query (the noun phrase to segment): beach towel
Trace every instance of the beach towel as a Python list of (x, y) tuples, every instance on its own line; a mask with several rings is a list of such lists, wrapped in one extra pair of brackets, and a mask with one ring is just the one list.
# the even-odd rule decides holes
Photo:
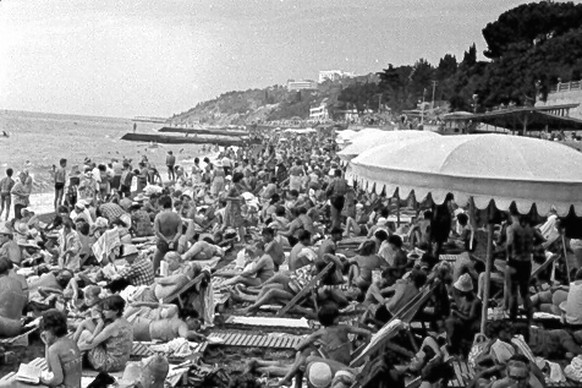
[(93, 253), (98, 262), (100, 263), (111, 255), (113, 251), (121, 246), (121, 242), (119, 232), (116, 227), (115, 229), (107, 230), (95, 243), (92, 248)]

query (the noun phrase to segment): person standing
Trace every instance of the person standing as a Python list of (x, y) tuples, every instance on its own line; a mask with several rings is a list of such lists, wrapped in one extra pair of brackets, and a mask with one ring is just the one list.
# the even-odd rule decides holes
[(65, 185), (66, 181), (66, 172), (67, 160), (63, 158), (59, 160), (59, 165), (58, 169), (54, 164), (51, 171), (54, 178), (55, 197), (54, 202), (54, 207), (56, 211), (63, 201)]
[(341, 216), (345, 201), (345, 195), (348, 189), (347, 181), (342, 177), (342, 172), (340, 169), (336, 169), (334, 173), (334, 179), (330, 183), (326, 192), (331, 204), (331, 225), (330, 229), (339, 228), (341, 227)]
[(134, 174), (132, 172), (130, 163), (127, 161), (123, 161), (123, 170), (121, 174), (120, 181), (120, 186), (119, 190), (122, 197), (131, 197), (131, 187)]
[(166, 164), (168, 171), (168, 179), (171, 181), (175, 180), (176, 176), (175, 177), (175, 172), (176, 158), (174, 154), (173, 156), (173, 151), (169, 150), (166, 159)]
[(27, 170), (25, 170), (19, 174), (19, 181), (12, 187), (11, 193), (13, 197), (14, 203), (15, 219), (21, 219), (22, 217), (21, 211), (29, 205), (29, 199), (32, 189), (32, 179), (29, 175)]
[(113, 172), (113, 177), (111, 181), (111, 189), (119, 190), (120, 189), (121, 181), (121, 177), (124, 170), (124, 166), (123, 165), (118, 159), (114, 158), (113, 160), (112, 158), (111, 168)]
[(507, 288), (511, 321), (517, 319), (518, 305), (518, 290), (523, 300), (528, 319), (532, 318), (532, 305), (529, 293), (530, 276), (531, 276), (534, 245), (545, 241), (539, 232), (531, 226), (527, 216), (520, 216), (516, 214), (512, 214), (512, 223), (507, 229), (507, 245), (508, 253), (507, 270), (506, 274), (508, 287)]
[(6, 208), (6, 213), (5, 220), (8, 221), (11, 207), (11, 191), (16, 182), (12, 179), (13, 171), (12, 167), (6, 170), (6, 176), (0, 182), (0, 217)]
[(168, 196), (162, 196), (159, 200), (159, 204), (162, 209), (162, 211), (155, 216), (154, 223), (154, 232), (157, 239), (156, 244), (156, 248), (153, 260), (154, 273), (156, 273), (159, 267), (161, 261), (167, 252), (177, 250), (178, 242), (182, 234), (182, 219), (178, 214), (172, 211), (172, 199)]
[(69, 217), (63, 218), (63, 227), (59, 234), (58, 242), (59, 246), (59, 255), (58, 264), (61, 269), (67, 269), (73, 271), (79, 271), (81, 267), (81, 261), (80, 254), (82, 250), (82, 245), (77, 231), (73, 229), (73, 222)]

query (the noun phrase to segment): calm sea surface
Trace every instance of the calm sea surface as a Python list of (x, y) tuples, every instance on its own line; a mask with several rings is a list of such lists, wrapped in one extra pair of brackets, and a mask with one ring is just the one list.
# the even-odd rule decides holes
[[(143, 143), (120, 141), (124, 133), (132, 131), (133, 122), (129, 119), (53, 114), (0, 110), (0, 135), (4, 130), (9, 134), (8, 138), (0, 136), (0, 173), (3, 177), (5, 169), (11, 166), (16, 172), (28, 167), (34, 177), (34, 193), (52, 192), (52, 182), (49, 170), (53, 164), (57, 164), (60, 158), (67, 158), (69, 168), (76, 164), (81, 165), (86, 157), (97, 163), (108, 163), (113, 158), (131, 158), (135, 161), (141, 160), (141, 155), (145, 154), (156, 166), (163, 167), (167, 150), (173, 150), (178, 157), (178, 163), (200, 155), (200, 147), (196, 145), (173, 145), (153, 147)], [(151, 133), (160, 128), (163, 124), (137, 123), (137, 133)]]

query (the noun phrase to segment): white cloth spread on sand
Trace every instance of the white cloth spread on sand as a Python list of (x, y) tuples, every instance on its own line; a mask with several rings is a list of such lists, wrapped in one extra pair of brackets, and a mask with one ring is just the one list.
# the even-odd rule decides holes
[(310, 328), (308, 321), (304, 318), (299, 319), (285, 318), (263, 317), (253, 317), (231, 316), (228, 323), (256, 326), (278, 326), (298, 328)]

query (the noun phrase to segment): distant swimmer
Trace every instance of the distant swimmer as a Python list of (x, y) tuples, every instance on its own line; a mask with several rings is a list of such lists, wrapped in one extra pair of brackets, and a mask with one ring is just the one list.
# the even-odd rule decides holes
[(2, 136), (8, 138), (9, 136), (8, 132), (4, 131), (2, 131)]

